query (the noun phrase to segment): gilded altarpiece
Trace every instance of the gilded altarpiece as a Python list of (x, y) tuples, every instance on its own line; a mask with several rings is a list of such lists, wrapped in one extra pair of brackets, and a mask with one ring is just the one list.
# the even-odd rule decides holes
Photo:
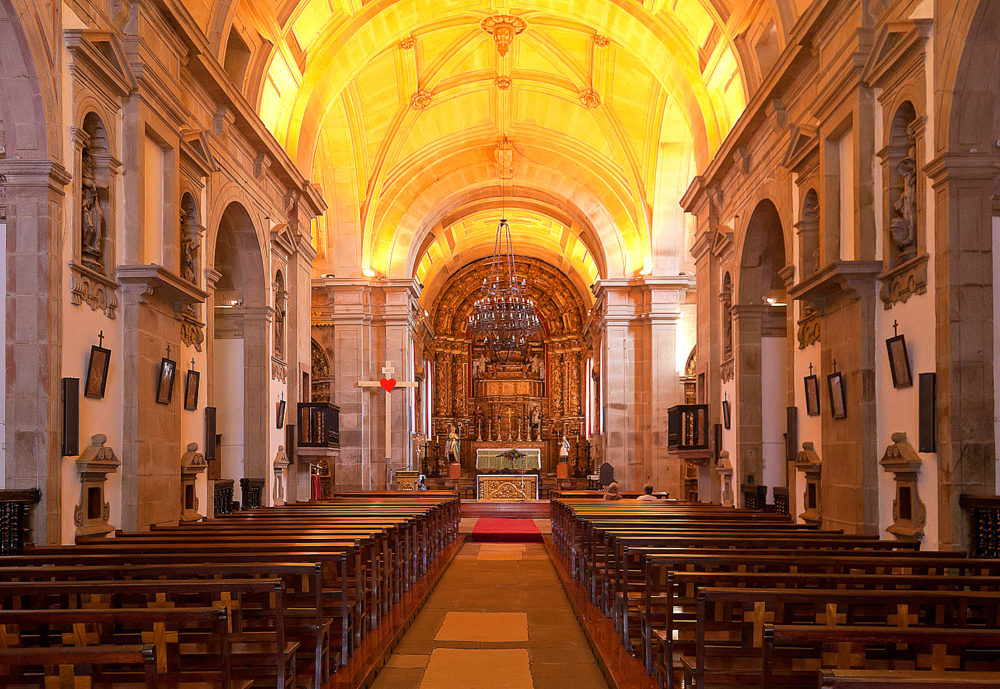
[(585, 306), (575, 287), (556, 268), (536, 259), (517, 257), (517, 270), (527, 281), (528, 294), (537, 306), (543, 331), (506, 363), (495, 362), (484, 348), (474, 343), (467, 331), (468, 317), (487, 271), (484, 260), (465, 266), (449, 279), (433, 302), (431, 314), (434, 337), (428, 348), (432, 365), (434, 444), (438, 451), (429, 453), (427, 470), (432, 474), (445, 473), (443, 451), (449, 431), (453, 428), (460, 438), (462, 472), (466, 475), (475, 475), (477, 454), (481, 450), (516, 449), (541, 449), (541, 472), (555, 472), (563, 436), (569, 440), (571, 472), (586, 472), (588, 467), (577, 467), (580, 458), (589, 457), (583, 432), (584, 371), (586, 356), (582, 335)]

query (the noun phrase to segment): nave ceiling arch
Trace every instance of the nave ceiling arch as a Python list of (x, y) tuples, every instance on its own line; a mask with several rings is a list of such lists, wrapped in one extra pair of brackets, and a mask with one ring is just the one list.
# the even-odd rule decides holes
[[(786, 27), (798, 11), (783, 0), (744, 3), (715, 0), (632, 1), (628, 0), (533, 0), (520, 4), (411, 0), (364, 3), (301, 0), (268, 7), (252, 0), (218, 0), (207, 18), (212, 44), (223, 63), (231, 31), (256, 32), (240, 42), (269, 53), (250, 57), (251, 65), (266, 63), (263, 79), (245, 79), (245, 94), (295, 161), (317, 184), (331, 209), (313, 227), (318, 254), (314, 275), (414, 278), (429, 285), (434, 273), (486, 256), (491, 246), (475, 234), (457, 242), (433, 215), (461, 216), (465, 198), (476, 197), (519, 213), (525, 223), (513, 225), (515, 240), (537, 255), (562, 258), (564, 272), (587, 287), (599, 278), (676, 273), (685, 254), (685, 222), (677, 202), (695, 174), (706, 164), (742, 111), (764, 68), (758, 62), (783, 47)], [(497, 16), (513, 16), (506, 43), (490, 20)], [(549, 210), (535, 201), (540, 192), (561, 199)], [(567, 216), (576, 219), (565, 231), (553, 231)]]

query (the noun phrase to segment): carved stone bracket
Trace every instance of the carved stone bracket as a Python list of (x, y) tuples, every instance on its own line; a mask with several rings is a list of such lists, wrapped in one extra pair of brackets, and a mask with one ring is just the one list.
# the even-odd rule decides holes
[(881, 262), (873, 261), (835, 261), (804, 279), (789, 290), (789, 295), (811, 310), (823, 313), (827, 311), (827, 305), (858, 300), (865, 285), (870, 285), (882, 270), (883, 266)]
[(70, 266), (71, 274), (71, 303), (75, 305), (87, 305), (94, 311), (102, 311), (109, 319), (114, 320), (119, 303), (117, 291), (120, 287), (119, 283), (87, 267), (71, 262)]
[(813, 442), (802, 442), (802, 449), (796, 456), (794, 464), (796, 470), (803, 472), (806, 480), (806, 486), (803, 496), (804, 512), (798, 516), (808, 523), (822, 523), (821, 478), (822, 460), (815, 451)]
[(202, 453), (198, 453), (198, 443), (192, 442), (187, 445), (187, 451), (181, 456), (181, 521), (199, 521), (202, 517), (198, 510), (199, 504), (196, 492), (196, 482), (198, 475), (206, 470), (207, 464)]
[(892, 433), (891, 438), (892, 442), (887, 447), (880, 463), (883, 468), (895, 475), (896, 491), (892, 512), (894, 521), (886, 530), (901, 540), (922, 540), (924, 535), (924, 527), (926, 523), (926, 507), (919, 497), (918, 490), (918, 477), (922, 464), (922, 460), (907, 439), (906, 433)]
[(735, 375), (735, 368), (734, 359), (731, 355), (728, 359), (721, 364), (721, 379), (723, 383), (733, 380)]
[(287, 382), (287, 363), (277, 358), (272, 357), (271, 362), (271, 377), (275, 380), (279, 380), (284, 383)]
[(880, 297), (886, 310), (890, 309), (895, 303), (905, 303), (910, 296), (927, 293), (927, 267), (929, 255), (925, 253), (917, 256), (879, 275), (878, 279), (882, 281)]
[(809, 311), (804, 310), (803, 316), (798, 322), (797, 336), (799, 349), (803, 349), (820, 341), (821, 337), (821, 315), (818, 311), (810, 309)]
[(105, 535), (115, 529), (109, 522), (110, 514), (110, 505), (105, 499), (105, 483), (108, 474), (117, 471), (120, 463), (113, 449), (105, 446), (108, 437), (103, 434), (94, 434), (91, 439), (91, 443), (75, 461), (81, 480), (79, 504), (74, 507), (74, 522), (76, 526), (76, 537), (86, 536)]
[(205, 338), (204, 333), (205, 323), (199, 321), (193, 307), (189, 305), (180, 313), (181, 331), (181, 339), (184, 344), (191, 346), (197, 351), (202, 351), (202, 344)]

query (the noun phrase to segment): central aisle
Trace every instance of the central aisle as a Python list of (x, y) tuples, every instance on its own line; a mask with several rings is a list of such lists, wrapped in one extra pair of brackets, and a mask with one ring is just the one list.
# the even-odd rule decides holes
[(542, 544), (465, 543), (373, 684), (373, 689), (578, 689), (608, 689)]

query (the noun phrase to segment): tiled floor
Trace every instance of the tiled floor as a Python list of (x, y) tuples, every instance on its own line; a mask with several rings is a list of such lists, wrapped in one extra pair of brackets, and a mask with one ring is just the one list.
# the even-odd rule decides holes
[(607, 689), (606, 685), (542, 544), (484, 544), (466, 543), (372, 685), (374, 689)]

